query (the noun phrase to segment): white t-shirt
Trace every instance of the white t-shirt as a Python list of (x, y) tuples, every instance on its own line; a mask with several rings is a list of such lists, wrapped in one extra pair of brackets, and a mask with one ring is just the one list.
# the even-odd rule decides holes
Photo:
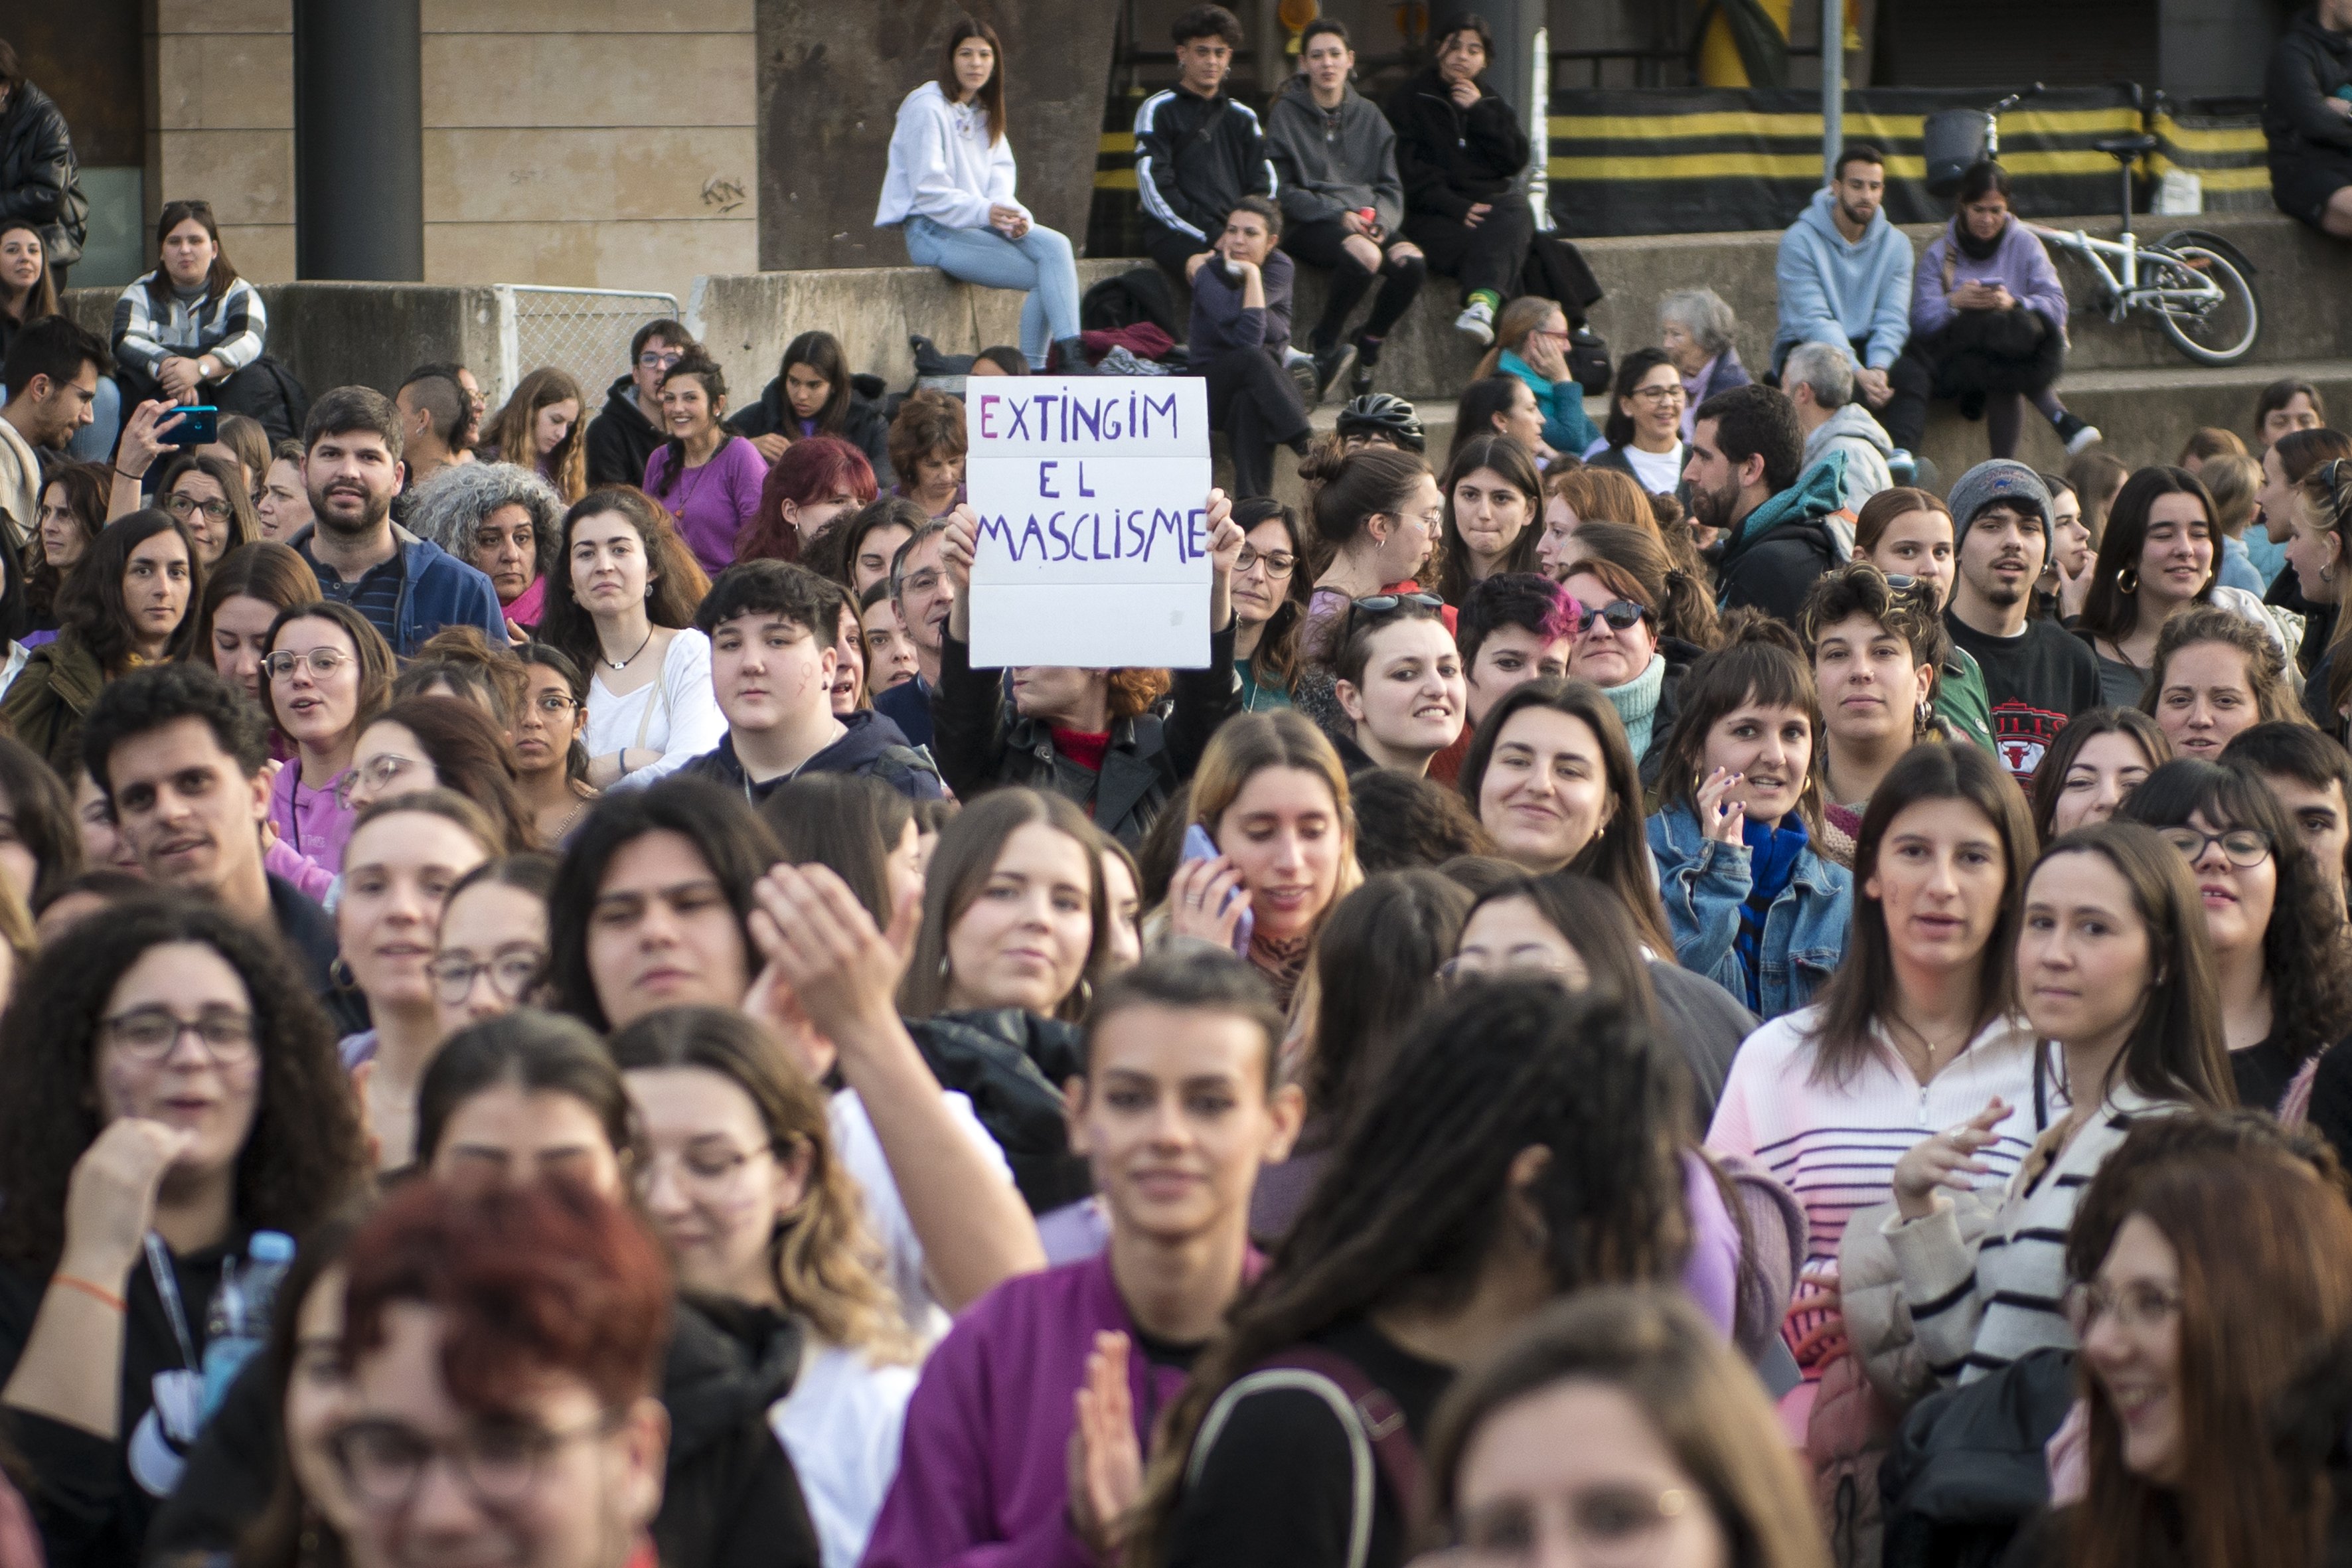
[(629, 693), (615, 696), (604, 686), (601, 666), (591, 681), (583, 741), (592, 758), (627, 749), (650, 749), (663, 753), (657, 762), (634, 770), (612, 787), (618, 789), (643, 787), (718, 746), (728, 727), (713, 689), (709, 640), (703, 633), (688, 626), (673, 633), (657, 679)]
[(856, 1568), (898, 1466), (905, 1409), (919, 1378), (917, 1367), (871, 1363), (860, 1353), (813, 1340), (807, 1343), (793, 1389), (769, 1409), (770, 1425), (790, 1457), (819, 1542), (824, 1568)]
[[(887, 1253), (890, 1281), (899, 1297), (904, 1319), (926, 1347), (943, 1336), (950, 1325), (948, 1314), (931, 1292), (926, 1276), (926, 1258), (868, 1115), (855, 1089), (845, 1089), (832, 1096), (828, 1107), (829, 1126), (838, 1159), (863, 1192), (867, 1223)], [(941, 1089), (951, 1117), (1010, 1186), (1013, 1177), (1001, 1148), (979, 1120), (968, 1097), (960, 1092)]]
[(1685, 447), (1679, 439), (1670, 452), (1653, 454), (1630, 444), (1620, 449), (1633, 475), (1646, 491), (1657, 494), (1673, 494), (1679, 485), (1685, 457)]

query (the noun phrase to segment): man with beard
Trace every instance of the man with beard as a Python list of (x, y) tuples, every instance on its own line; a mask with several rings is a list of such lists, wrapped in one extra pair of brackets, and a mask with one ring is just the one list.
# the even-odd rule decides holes
[(1836, 452), (1801, 474), (1804, 436), (1791, 400), (1777, 389), (1751, 384), (1710, 396), (1696, 412), (1685, 472), (1694, 521), (1722, 535), (1716, 567), (1722, 606), (1752, 605), (1793, 626), (1813, 582), (1843, 561), (1848, 550), (1830, 524), (1843, 504), (1844, 458)]
[(422, 643), (447, 625), (476, 626), (496, 646), (509, 641), (495, 587), (485, 574), (431, 543), (394, 527), (391, 504), (402, 487), (403, 417), (394, 403), (371, 388), (352, 386), (328, 392), (312, 407), (305, 429), (303, 478), (315, 521), (289, 541), (314, 572), (323, 595), (359, 609), (403, 658), (413, 657)]
[(1847, 349), (1854, 359), (1858, 394), (1903, 449), (1917, 450), (1927, 414), (1925, 388), (1894, 385), (1889, 377), (1907, 342), (1914, 263), (1910, 241), (1884, 216), (1884, 156), (1873, 146), (1856, 142), (1842, 151), (1831, 186), (1819, 192), (1781, 238), (1775, 269), (1780, 315), (1772, 358), (1776, 375), (1792, 347), (1808, 341)]
[(2049, 493), (2035, 471), (2014, 460), (1994, 459), (1970, 469), (1954, 485), (1948, 499), (1955, 527), (1956, 581), (1945, 616), (1955, 644), (1975, 658), (1983, 670), (1998, 755), (2022, 786), (2030, 784), (2048, 744), (2073, 716), (2102, 703), (2099, 668), (2088, 645), (2050, 619), (2029, 618), (2032, 591), (2048, 553), (2051, 532)]
[(0, 375), (10, 394), (0, 412), (0, 525), (9, 545), (21, 555), (37, 527), (45, 461), (61, 459), (69, 441), (92, 420), (100, 379), (112, 368), (105, 344), (64, 315), (52, 315), (20, 328), (7, 346)]

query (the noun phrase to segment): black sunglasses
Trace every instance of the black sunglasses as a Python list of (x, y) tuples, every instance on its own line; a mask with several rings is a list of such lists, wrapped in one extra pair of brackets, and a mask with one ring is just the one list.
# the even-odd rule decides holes
[(1423, 591), (1405, 594), (1384, 594), (1357, 598), (1352, 601), (1353, 609), (1366, 613), (1377, 615), (1391, 612), (1405, 606), (1418, 606), (1433, 612), (1444, 608), (1444, 601), (1438, 596)]
[(1637, 602), (1622, 599), (1618, 599), (1588, 610), (1585, 624), (1589, 626), (1591, 619), (1600, 618), (1613, 631), (1622, 633), (1650, 618), (1652, 612)]

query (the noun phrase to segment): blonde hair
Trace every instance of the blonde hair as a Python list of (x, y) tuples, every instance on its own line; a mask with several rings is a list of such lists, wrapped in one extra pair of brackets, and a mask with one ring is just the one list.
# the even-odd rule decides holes
[(2224, 453), (2204, 458), (2198, 476), (2207, 488), (2214, 508), (2212, 524), (2217, 531), (2231, 538), (2241, 538), (2257, 511), (2256, 495), (2263, 480), (2262, 464), (2243, 453)]
[(1525, 340), (1554, 314), (1566, 315), (1559, 302), (1536, 296), (1520, 296), (1503, 307), (1496, 324), (1494, 343), (1479, 361), (1471, 379), (1483, 380), (1496, 374), (1501, 353), (1507, 351), (1518, 353), (1523, 359)]
[(1622, 470), (1588, 466), (1553, 476), (1546, 486), (1546, 498), (1564, 500), (1580, 525), (1597, 521), (1641, 528), (1654, 535), (1661, 533), (1655, 513), (1639, 482)]
[(1318, 931), (1330, 908), (1362, 883), (1363, 876), (1355, 854), (1355, 826), (1347, 776), (1335, 748), (1316, 725), (1291, 709), (1236, 715), (1217, 728), (1189, 785), (1187, 814), (1190, 823), (1202, 826), (1213, 837), (1218, 822), (1256, 773), (1270, 768), (1295, 768), (1318, 775), (1331, 794), (1345, 848), (1331, 901), (1317, 917)]

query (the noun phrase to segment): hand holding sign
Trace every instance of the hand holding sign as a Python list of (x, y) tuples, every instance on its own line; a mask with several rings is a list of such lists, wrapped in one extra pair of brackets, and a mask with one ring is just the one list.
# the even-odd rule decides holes
[(1205, 385), (1200, 378), (1025, 378), (978, 384), (967, 395), (970, 593), (958, 600), (968, 619), (972, 664), (979, 668), (1023, 665), (1202, 668), (1207, 664), (1214, 570), (1212, 541), (1225, 515), (1210, 513), (1211, 475)]

